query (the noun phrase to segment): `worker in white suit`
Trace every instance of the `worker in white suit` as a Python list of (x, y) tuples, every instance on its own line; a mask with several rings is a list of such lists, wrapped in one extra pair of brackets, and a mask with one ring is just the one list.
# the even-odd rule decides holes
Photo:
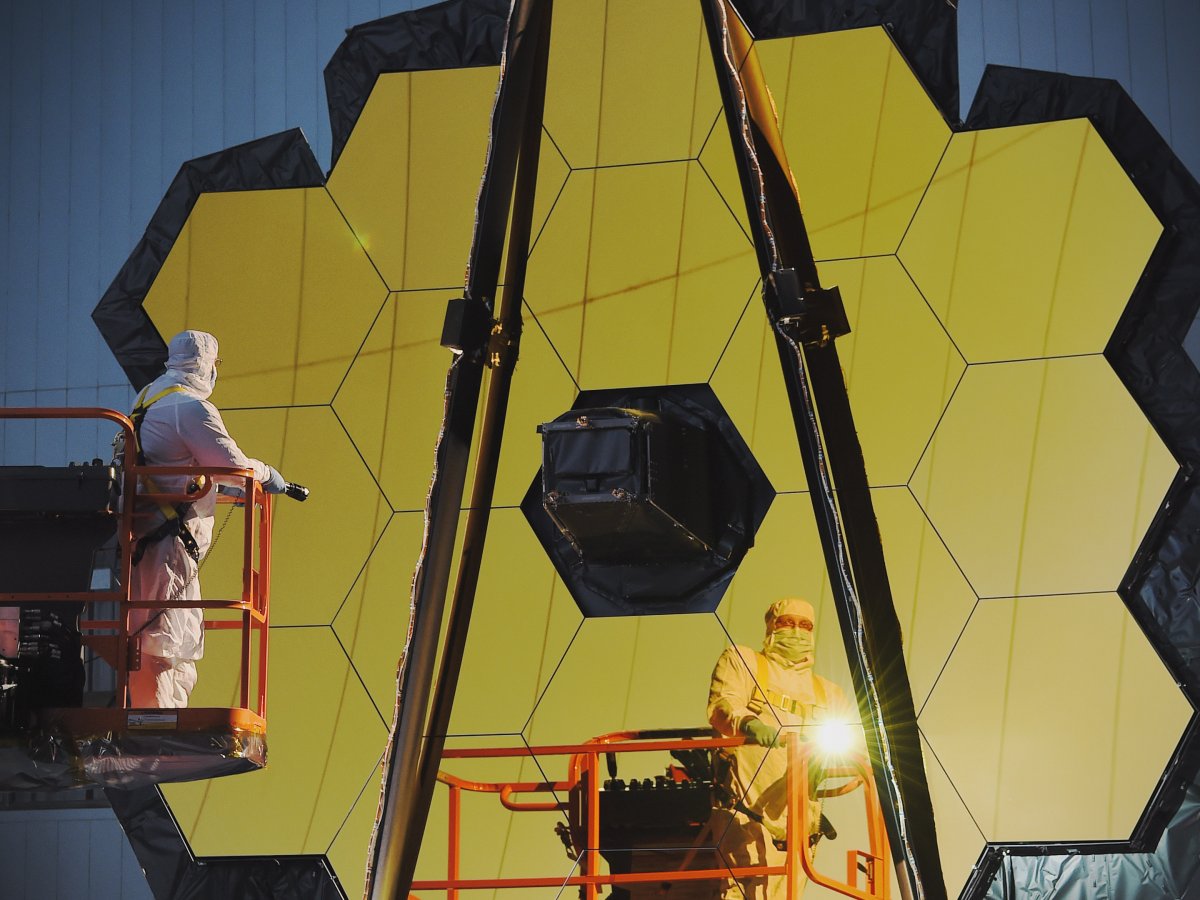
[[(148, 514), (138, 528), (129, 599), (162, 601), (162, 608), (132, 610), (130, 632), (140, 640), (141, 665), (128, 675), (131, 707), (185, 708), (196, 681), (196, 662), (204, 652), (204, 611), (188, 605), (202, 600), (197, 570), (212, 541), (217, 491), (211, 489), (197, 500), (175, 508), (141, 509)], [(216, 407), (208, 400), (216, 383), (219, 361), (217, 339), (209, 333), (187, 330), (175, 336), (168, 345), (167, 371), (143, 390), (131, 417), (137, 429), (140, 463), (163, 466), (235, 467), (251, 469), (268, 493), (282, 493), (288, 485), (276, 469), (243, 453), (228, 432)], [(165, 476), (154, 479), (153, 490), (184, 494), (189, 478)]]

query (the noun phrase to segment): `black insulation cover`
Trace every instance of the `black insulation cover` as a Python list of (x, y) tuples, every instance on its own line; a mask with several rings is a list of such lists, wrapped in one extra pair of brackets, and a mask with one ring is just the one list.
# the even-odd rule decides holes
[(332, 136), (332, 166), (336, 163), (379, 75), (383, 72), (462, 68), (499, 65), (509, 6), (504, 0), (445, 0), (439, 3), (409, 12), (403, 12), (351, 27), (324, 70), (324, 75)]
[[(196, 858), (191, 852), (159, 789), (154, 786), (133, 790), (107, 789), (105, 793), (124, 830), (145, 873), (154, 896), (160, 900), (206, 900), (211, 897), (226, 900), (281, 900), (285, 898), (304, 898), (308, 900), (345, 900), (346, 896), (323, 855), (310, 855), (260, 857), (222, 857)], [(254, 815), (253, 809), (247, 809), (246, 815)]]
[(165, 370), (167, 346), (142, 305), (201, 193), (210, 192), (322, 186), (325, 179), (301, 130), (295, 128), (185, 162), (172, 181), (141, 238), (92, 313), (92, 319), (134, 388), (140, 390)]

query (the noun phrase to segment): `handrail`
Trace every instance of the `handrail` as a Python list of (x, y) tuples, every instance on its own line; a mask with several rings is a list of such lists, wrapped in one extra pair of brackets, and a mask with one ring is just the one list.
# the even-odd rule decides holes
[(127, 415), (115, 410), (98, 407), (0, 407), (0, 418), (25, 419), (66, 419), (99, 418), (107, 419), (121, 426), (126, 432), (127, 437), (132, 438), (134, 434), (134, 427)]
[[(890, 888), (885, 861), (887, 857), (887, 839), (883, 816), (869, 762), (863, 753), (848, 754), (844, 760), (845, 764), (825, 773), (821, 777), (846, 777), (842, 772), (848, 772), (862, 784), (867, 813), (869, 852), (848, 851), (847, 882), (840, 882), (816, 870), (813, 858), (813, 849), (807, 839), (792, 841), (793, 823), (799, 822), (799, 834), (806, 836), (813, 831), (806, 791), (814, 776), (811, 751), (795, 736), (790, 735), (787, 746), (788, 760), (788, 847), (800, 846), (799, 860), (803, 870), (811, 881), (856, 900), (889, 900)], [(868, 861), (866, 891), (857, 887), (857, 859), (864, 855)]]
[[(253, 478), (253, 469), (241, 467), (204, 467), (174, 466), (142, 465), (126, 464), (125, 471), (128, 475), (138, 479), (138, 496), (143, 500), (169, 504), (195, 502), (210, 494), (218, 478), (224, 479), (239, 478), (248, 480)], [(185, 493), (179, 493), (146, 489), (142, 479), (180, 476), (193, 476), (193, 480)], [(198, 473), (204, 477), (201, 482), (197, 477)], [(225, 501), (218, 500), (218, 502), (236, 502), (232, 500)]]
[(677, 749), (707, 749), (739, 746), (745, 743), (745, 737), (708, 737), (688, 740), (647, 739), (624, 746), (617, 744), (597, 744), (590, 742), (576, 744), (489, 748), (469, 748), (447, 749), (443, 754), (443, 759), (496, 758), (519, 757), (534, 755), (570, 755), (576, 753), (599, 754), (610, 752), (647, 752)]
[[(120, 612), (118, 619), (80, 621), (85, 642), (116, 670), (117, 709), (127, 709), (127, 691), (131, 657), (136, 658), (138, 637), (130, 632), (130, 612), (135, 609), (162, 608), (162, 601), (129, 600), (136, 521), (155, 514), (159, 505), (195, 501), (209, 495), (217, 483), (241, 482), (242, 497), (217, 496), (217, 502), (240, 504), (244, 507), (243, 558), (241, 596), (237, 599), (215, 599), (175, 605), (184, 608), (223, 610), (242, 613), (236, 620), (226, 619), (205, 622), (206, 630), (240, 630), (242, 635), (240, 659), (240, 706), (266, 719), (271, 539), (271, 501), (249, 468), (224, 466), (164, 466), (138, 465), (133, 450), (136, 440), (133, 423), (125, 414), (107, 408), (32, 407), (28, 408), (0, 408), (0, 419), (103, 419), (117, 424), (123, 432), (125, 447), (121, 468), (121, 490), (117, 532), (119, 559), (117, 590), (43, 593), (15, 592), (0, 593), (0, 602), (119, 602)], [(147, 489), (144, 479), (181, 477), (204, 478), (197, 491), (185, 493)], [(251, 706), (250, 676), (255, 647), (258, 659), (256, 695)], [(258, 553), (258, 568), (254, 568), (256, 548)]]
[[(786, 734), (788, 813), (786, 827), (788, 853), (783, 866), (738, 866), (716, 869), (682, 869), (601, 875), (597, 858), (600, 851), (600, 756), (614, 753), (727, 748), (747, 743), (744, 737), (716, 737), (709, 729), (683, 729), (675, 731), (620, 731), (598, 736), (580, 744), (486, 748), (447, 749), (442, 759), (467, 759), (568, 756), (568, 779), (554, 782), (486, 782), (464, 779), (441, 770), (437, 779), (449, 788), (449, 836), (447, 879), (414, 880), (412, 890), (445, 891), (446, 900), (457, 900), (461, 890), (575, 886), (582, 887), (585, 900), (596, 900), (600, 886), (681, 881), (786, 876), (788, 900), (796, 900), (795, 877), (800, 871), (816, 883), (856, 900), (889, 900), (887, 836), (868, 758), (859, 751), (839, 756), (836, 764), (826, 767), (815, 759), (816, 748), (794, 732)], [(578, 873), (567, 878), (519, 877), (464, 879), (459, 876), (462, 791), (497, 794), (504, 807), (517, 812), (561, 812), (570, 808), (567, 802), (519, 802), (512, 799), (514, 793), (568, 792), (580, 798), (585, 835)], [(808, 837), (813, 830), (808, 800), (844, 795), (862, 786), (867, 813), (869, 851), (852, 850), (847, 853), (847, 881), (841, 882), (816, 870)], [(865, 862), (866, 887), (858, 887), (859, 863)], [(827, 789), (820, 786), (827, 781), (850, 779)], [(693, 851), (712, 834), (704, 832)]]
[(552, 792), (569, 788), (569, 782), (522, 782), (500, 783), (471, 781), (439, 771), (436, 780), (457, 790), (481, 793), (498, 793), (501, 804), (512, 811), (561, 811), (566, 809), (566, 805), (556, 801), (552, 803), (520, 802), (511, 799), (514, 793)]

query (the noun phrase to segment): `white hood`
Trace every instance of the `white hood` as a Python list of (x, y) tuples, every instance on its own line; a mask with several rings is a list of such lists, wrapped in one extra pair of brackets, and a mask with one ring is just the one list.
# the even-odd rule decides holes
[(214, 336), (203, 331), (186, 330), (173, 337), (168, 345), (167, 371), (162, 378), (182, 385), (201, 399), (207, 399), (212, 393), (216, 380), (216, 364), (218, 356), (218, 343)]

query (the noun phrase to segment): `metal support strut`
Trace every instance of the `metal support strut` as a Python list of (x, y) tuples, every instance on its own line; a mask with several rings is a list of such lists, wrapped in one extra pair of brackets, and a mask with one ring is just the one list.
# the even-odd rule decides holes
[[(451, 301), (443, 343), (456, 351), (447, 379), (445, 412), (426, 509), (426, 537), (413, 586), (411, 636), (398, 676), (397, 706), (387, 756), (365, 894), (375, 900), (407, 897), (413, 878), (444, 743), (467, 634), (494, 487), (511, 379), (518, 355), (521, 330), (521, 303), (532, 223), (550, 32), (551, 0), (514, 0), (510, 12), (486, 164), (477, 204), (476, 224), (463, 299)], [(488, 364), (493, 368), (485, 406), (474, 484), (441, 669), (430, 712), (430, 694), (483, 371)], [(492, 320), (507, 226), (509, 251), (501, 309)]]
[(821, 286), (770, 94), (756, 56), (752, 36), (729, 0), (701, 0), (717, 75), (763, 281), (765, 308), (773, 329), (829, 577), (902, 895), (942, 900), (945, 896), (932, 807), (924, 770), (914, 703), (903, 656), (902, 635), (892, 598), (863, 459), (834, 340), (849, 330), (837, 293)]

